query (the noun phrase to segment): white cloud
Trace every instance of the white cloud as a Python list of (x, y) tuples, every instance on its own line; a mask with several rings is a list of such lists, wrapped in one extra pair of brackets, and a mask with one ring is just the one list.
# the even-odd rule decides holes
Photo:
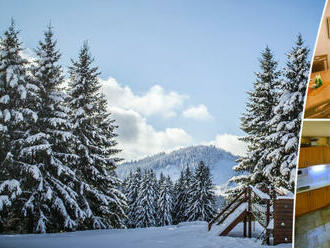
[(119, 155), (126, 160), (129, 160), (141, 158), (145, 156), (155, 154), (160, 152), (172, 150), (184, 146), (190, 145), (192, 141), (192, 137), (184, 130), (180, 128), (167, 128), (161, 131), (156, 131), (152, 126), (147, 123), (146, 119), (134, 110), (127, 110), (116, 107), (111, 107), (110, 110), (119, 128), (118, 129), (119, 136), (117, 140), (119, 144), (118, 147), (124, 150)]
[(141, 95), (137, 95), (127, 86), (121, 86), (114, 78), (110, 78), (106, 80), (101, 80), (103, 85), (103, 92), (109, 100), (110, 106), (119, 107), (123, 109), (129, 110), (133, 110), (145, 116), (149, 116), (151, 115), (158, 114), (166, 118), (176, 116), (176, 110), (183, 105), (184, 100), (188, 98), (188, 96), (171, 91), (172, 92), (167, 92), (159, 85), (155, 85), (152, 87), (145, 93)]
[(35, 59), (34, 53), (30, 50), (32, 49), (27, 48), (23, 50), (20, 52), (20, 56), (21, 55), (23, 59), (25, 59), (31, 63), (33, 63)]
[(215, 139), (214, 141), (208, 142), (208, 144), (212, 144), (216, 146), (217, 147), (221, 148), (226, 151), (230, 152), (235, 155), (242, 156), (244, 156), (246, 153), (247, 148), (246, 144), (238, 139), (240, 136), (233, 135), (229, 134), (218, 134)]
[(200, 120), (209, 120), (213, 118), (211, 114), (209, 113), (207, 108), (205, 105), (201, 104), (199, 106), (195, 107), (191, 107), (183, 111), (183, 113), (182, 113), (184, 117), (189, 118)]
[[(178, 111), (182, 110), (184, 102), (189, 96), (171, 91), (167, 91), (159, 85), (155, 85), (145, 92), (141, 94), (137, 94), (128, 86), (120, 85), (113, 77), (106, 80), (99, 79), (103, 85), (102, 90), (109, 102), (109, 109), (112, 114), (114, 119), (119, 127), (117, 131), (119, 135), (117, 139), (118, 143), (118, 148), (122, 149), (120, 156), (126, 160), (138, 159), (143, 157), (161, 152), (167, 152), (181, 147), (188, 146), (193, 144), (193, 138), (183, 128), (165, 128), (162, 130), (157, 130), (148, 122), (148, 118), (153, 115), (157, 115), (167, 118), (176, 116)], [(198, 106), (186, 109), (183, 113), (184, 117), (200, 120), (211, 119), (212, 117), (204, 104)]]

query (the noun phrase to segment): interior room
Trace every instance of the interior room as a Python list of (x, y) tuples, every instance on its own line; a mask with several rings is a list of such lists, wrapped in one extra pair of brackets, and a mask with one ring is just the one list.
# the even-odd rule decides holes
[(308, 87), (308, 91), (306, 104), (305, 111), (305, 118), (330, 118), (330, 54), (330, 6), (328, 3), (325, 9), (324, 16), (321, 22), (319, 33), (312, 64), (312, 68), (311, 75)]
[(305, 120), (303, 123), (301, 145), (299, 154), (296, 202), (296, 207), (295, 214), (296, 218), (295, 229), (295, 247), (330, 247), (330, 120)]

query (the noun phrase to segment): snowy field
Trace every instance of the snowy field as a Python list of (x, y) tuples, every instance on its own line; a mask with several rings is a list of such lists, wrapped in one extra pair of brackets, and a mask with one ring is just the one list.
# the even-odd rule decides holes
[[(176, 226), (158, 227), (136, 229), (118, 230), (105, 230), (87, 231), (53, 234), (3, 235), (0, 236), (0, 248), (59, 248), (88, 248), (92, 247), (97, 248), (183, 248), (242, 248), (267, 247), (261, 245), (260, 241), (255, 239), (227, 237), (220, 237), (211, 232), (207, 232), (207, 222), (192, 222), (188, 223), (182, 223)], [(276, 245), (275, 248), (291, 248), (291, 244)]]

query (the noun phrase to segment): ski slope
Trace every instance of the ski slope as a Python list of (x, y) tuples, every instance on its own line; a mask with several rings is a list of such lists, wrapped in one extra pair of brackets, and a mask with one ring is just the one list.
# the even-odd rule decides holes
[[(268, 246), (262, 246), (259, 240), (253, 239), (234, 237), (221, 237), (207, 231), (207, 222), (191, 222), (189, 223), (184, 223), (174, 226), (133, 229), (123, 229), (84, 231), (67, 233), (47, 234), (8, 235), (0, 235), (0, 248), (64, 248), (68, 247), (73, 248), (161, 248), (225, 248), (259, 248)], [(283, 244), (274, 246), (278, 248), (291, 248), (291, 244)]]

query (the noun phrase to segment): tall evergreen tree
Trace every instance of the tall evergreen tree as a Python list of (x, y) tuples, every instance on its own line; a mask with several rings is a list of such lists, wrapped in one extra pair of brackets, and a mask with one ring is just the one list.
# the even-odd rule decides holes
[(138, 201), (138, 195), (140, 190), (141, 178), (142, 177), (141, 170), (140, 168), (136, 168), (138, 169), (130, 176), (129, 176), (127, 185), (126, 190), (126, 195), (128, 207), (127, 214), (127, 226), (131, 228), (135, 228), (138, 220), (137, 212), (139, 208)]
[[(157, 207), (157, 203), (159, 195), (159, 186), (158, 182), (157, 177), (153, 169), (150, 169), (150, 179), (153, 189), (155, 193), (155, 208)], [(164, 178), (165, 180), (165, 177)]]
[(164, 172), (161, 172), (159, 177), (158, 184), (158, 188), (160, 191), (161, 186), (166, 179), (166, 178), (163, 173)]
[(185, 182), (184, 171), (182, 170), (179, 177), (174, 186), (173, 199), (174, 197), (173, 205), (174, 203), (172, 216), (173, 218), (173, 223), (176, 224), (177, 224), (184, 221), (185, 219), (185, 214), (186, 204), (183, 204), (184, 202), (186, 192), (185, 189), (186, 189)]
[(161, 182), (158, 201), (158, 209), (157, 207), (158, 215), (159, 226), (171, 225), (172, 223), (173, 200), (173, 194), (172, 189), (173, 185), (171, 179), (168, 177)]
[(100, 92), (101, 84), (98, 78), (99, 73), (97, 67), (93, 66), (93, 60), (90, 54), (87, 43), (84, 43), (77, 61), (72, 61), (72, 65), (69, 69), (70, 78), (69, 85), (69, 105), (72, 111), (71, 119), (73, 124), (73, 133), (76, 138), (76, 143), (74, 147), (74, 152), (80, 157), (76, 164), (78, 176), (80, 182), (79, 186), (83, 204), (90, 213), (89, 220), (85, 222), (88, 228), (119, 228), (123, 227), (123, 220), (125, 217), (125, 209), (127, 206), (125, 196), (119, 191), (120, 181), (115, 174), (116, 162), (121, 160), (115, 156), (120, 151), (114, 147), (117, 143), (114, 138), (116, 137), (114, 121), (111, 117), (107, 110), (107, 102), (104, 95)]
[[(120, 190), (124, 195), (126, 197), (127, 205), (126, 212), (126, 216), (128, 216), (130, 209), (129, 211), (128, 196), (129, 193), (133, 178), (133, 173), (131, 169), (129, 172), (129, 175), (123, 179), (120, 186)], [(127, 228), (128, 226), (128, 219), (125, 219), (124, 222), (124, 224)]]
[(128, 176), (123, 179), (121, 185), (121, 192), (125, 195), (127, 196), (128, 192), (128, 188), (130, 184), (130, 182), (133, 176), (133, 172), (131, 171), (130, 171)]
[(12, 141), (21, 135), (20, 131), (24, 130), (22, 126), (26, 117), (26, 111), (32, 112), (26, 106), (27, 91), (26, 87), (27, 83), (26, 67), (28, 62), (21, 57), (22, 48), (18, 36), (19, 33), (16, 29), (13, 20), (8, 29), (5, 31), (4, 36), (0, 41), (0, 164), (2, 164), (10, 150)]
[(156, 219), (157, 215), (156, 211), (157, 201), (157, 192), (155, 191), (153, 173), (151, 170), (146, 170), (143, 175), (137, 200), (138, 205), (137, 216), (137, 221), (136, 226), (139, 227), (147, 227), (156, 226)]
[(4, 229), (7, 231), (11, 230), (13, 226), (17, 226), (17, 232), (23, 232), (22, 220), (24, 216), (20, 213), (22, 206), (22, 200), (26, 195), (26, 193), (22, 194), (27, 182), (27, 175), (29, 168), (18, 162), (18, 155), (21, 149), (20, 144), (20, 140), (27, 136), (28, 122), (37, 120), (36, 113), (31, 109), (27, 99), (29, 98), (31, 85), (27, 83), (27, 71), (26, 73), (27, 61), (21, 57), (22, 48), (18, 36), (19, 32), (16, 30), (13, 20), (11, 24), (5, 32), (4, 37), (0, 39), (0, 196), (0, 231)]
[(184, 192), (182, 202), (182, 210), (183, 208), (184, 217), (183, 221), (187, 221), (189, 218), (186, 213), (188, 212), (186, 211), (189, 207), (191, 196), (192, 198), (191, 191), (191, 190), (193, 186), (192, 184), (194, 183), (194, 175), (189, 166), (186, 166), (184, 173)]
[(75, 184), (78, 180), (75, 175), (74, 171), (70, 167), (70, 162), (75, 158), (70, 149), (70, 145), (73, 138), (71, 131), (71, 125), (68, 119), (68, 109), (62, 104), (65, 100), (65, 96), (60, 88), (63, 79), (61, 67), (57, 64), (60, 57), (59, 52), (55, 49), (56, 42), (52, 40), (53, 34), (50, 27), (45, 33), (45, 38), (40, 42), (36, 52), (37, 59), (31, 70), (32, 75), (29, 79), (35, 95), (28, 104), (39, 116), (35, 118), (35, 123), (29, 123), (29, 128), (25, 130), (25, 135), (18, 140), (19, 148), (19, 152), (13, 156), (15, 159), (14, 163), (20, 170), (22, 195), (16, 203), (15, 208), (12, 208), (11, 219), (18, 221), (7, 224), (17, 232), (39, 232), (69, 230), (73, 230), (77, 228), (79, 220), (84, 218), (85, 214), (77, 202), (78, 193)]
[(265, 152), (269, 147), (271, 150), (270, 143), (264, 138), (271, 133), (271, 127), (268, 121), (274, 117), (273, 107), (278, 103), (278, 95), (279, 79), (280, 73), (277, 68), (278, 62), (274, 60), (274, 57), (269, 47), (266, 47), (259, 60), (261, 71), (256, 73), (256, 80), (254, 84), (253, 90), (248, 92), (249, 98), (249, 102), (247, 103), (246, 110), (241, 119), (241, 128), (247, 135), (240, 139), (247, 144), (247, 155), (238, 159), (239, 164), (232, 168), (240, 174), (234, 177), (230, 180), (236, 184), (236, 186), (228, 190), (229, 195), (234, 195), (247, 185), (266, 185), (268, 182), (268, 178), (262, 173), (267, 164), (267, 155)]
[(186, 216), (188, 217), (188, 221), (194, 221), (198, 220), (203, 221), (209, 221), (213, 218), (216, 213), (215, 204), (216, 201), (212, 182), (210, 172), (208, 167), (201, 161), (195, 171), (191, 187), (190, 194), (189, 204), (186, 210)]
[(184, 170), (182, 170), (179, 178), (174, 187), (174, 207), (173, 220), (174, 224), (177, 224), (188, 220), (188, 216), (186, 215), (186, 211), (189, 205), (189, 201), (191, 196), (190, 194), (193, 181), (193, 175), (188, 165)]
[(76, 230), (80, 218), (84, 218), (85, 214), (77, 202), (77, 193), (74, 185), (78, 181), (70, 163), (77, 158), (69, 147), (74, 138), (71, 131), (72, 126), (69, 120), (69, 109), (65, 106), (66, 96), (63, 91), (62, 86), (64, 79), (62, 68), (59, 64), (60, 54), (56, 47), (56, 42), (53, 38), (53, 32), (50, 25), (44, 35), (44, 40), (40, 41), (36, 50), (36, 59), (35, 64), (31, 67), (32, 81), (38, 88), (38, 94), (35, 99), (34, 105), (35, 109), (38, 114), (38, 119), (35, 125), (31, 127), (28, 137), (23, 142), (23, 148), (21, 153), (21, 157), (30, 168), (33, 173), (34, 188), (31, 195), (25, 204), (23, 210), (26, 215), (31, 215), (34, 220), (34, 232), (39, 232), (69, 230)]
[(282, 186), (294, 192), (294, 185), (296, 172), (298, 145), (300, 131), (303, 112), (304, 101), (310, 66), (308, 58), (309, 49), (305, 46), (301, 35), (299, 34), (295, 45), (287, 55), (287, 62), (283, 73), (285, 77), (281, 85), (281, 93), (279, 103), (274, 109), (275, 116), (269, 122), (273, 127), (273, 132), (267, 136), (267, 140), (277, 145), (272, 152), (268, 154), (269, 166), (265, 169), (264, 174), (268, 176), (269, 180), (273, 181), (276, 186)]

